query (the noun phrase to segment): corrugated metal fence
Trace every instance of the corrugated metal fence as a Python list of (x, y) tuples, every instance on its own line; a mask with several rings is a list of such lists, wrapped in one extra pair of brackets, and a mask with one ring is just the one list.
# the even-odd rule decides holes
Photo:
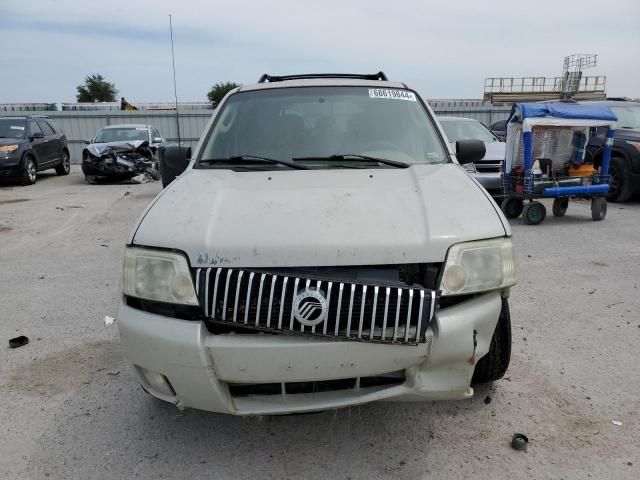
[[(73, 163), (80, 163), (84, 140), (93, 138), (102, 127), (115, 124), (134, 123), (154, 125), (165, 137), (170, 142), (177, 142), (177, 130), (176, 113), (171, 111), (44, 111), (19, 113), (15, 112), (0, 112), (4, 116), (31, 114), (32, 115), (41, 114), (53, 119), (67, 136), (71, 157)], [(495, 107), (472, 100), (430, 100), (429, 102), (437, 115), (461, 116), (476, 119), (488, 125), (499, 120), (506, 119), (510, 111), (510, 107)], [(212, 113), (212, 110), (183, 110), (178, 114), (182, 144), (194, 147)]]
[[(177, 125), (175, 112), (167, 111), (60, 111), (56, 112), (29, 112), (28, 115), (41, 114), (53, 119), (66, 135), (68, 142), (72, 163), (80, 164), (84, 141), (93, 138), (102, 127), (115, 124), (133, 123), (154, 125), (169, 142), (177, 142)], [(184, 145), (195, 146), (197, 141), (212, 113), (209, 109), (202, 111), (185, 111), (179, 113), (180, 136)], [(19, 115), (15, 113), (0, 112), (0, 115)]]

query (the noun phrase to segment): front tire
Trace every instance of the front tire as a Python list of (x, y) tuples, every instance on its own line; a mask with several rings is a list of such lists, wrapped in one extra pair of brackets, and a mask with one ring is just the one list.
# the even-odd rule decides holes
[(569, 198), (563, 197), (565, 198), (555, 198), (553, 202), (552, 211), (554, 216), (559, 217), (563, 217), (568, 209), (569, 202)]
[(507, 218), (511, 219), (518, 218), (521, 214), (523, 210), (524, 206), (523, 200), (519, 198), (507, 197), (502, 201), (501, 205), (501, 209)]
[(610, 189), (606, 199), (613, 202), (625, 202), (630, 198), (633, 192), (629, 180), (629, 172), (623, 159), (618, 157), (612, 157), (609, 172), (609, 181)]
[(65, 149), (62, 154), (62, 159), (61, 163), (57, 166), (55, 168), (56, 173), (61, 176), (68, 175), (70, 172), (70, 158), (69, 154)]
[(489, 352), (477, 362), (472, 379), (472, 384), (492, 382), (501, 378), (505, 375), (510, 363), (512, 342), (510, 312), (507, 298), (503, 298), (501, 312), (491, 342)]
[(532, 201), (524, 206), (523, 215), (525, 223), (529, 225), (537, 225), (543, 222), (546, 217), (546, 209), (544, 205), (540, 202), (536, 201)]
[(602, 197), (596, 197), (592, 199), (591, 207), (592, 219), (595, 221), (599, 221), (603, 220), (606, 216), (607, 210), (607, 200)]
[(35, 161), (33, 157), (28, 154), (24, 159), (23, 163), (23, 167), (22, 171), (21, 180), (22, 185), (32, 185), (36, 183), (37, 177), (37, 167)]

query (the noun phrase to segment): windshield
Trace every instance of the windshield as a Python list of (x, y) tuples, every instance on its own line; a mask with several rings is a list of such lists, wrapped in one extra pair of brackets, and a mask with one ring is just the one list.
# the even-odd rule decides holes
[[(327, 167), (336, 161), (330, 156), (360, 155), (408, 163), (439, 163), (447, 161), (446, 153), (426, 110), (412, 91), (396, 89), (370, 89), (366, 87), (303, 87), (299, 88), (282, 88), (235, 93), (225, 104), (212, 131), (205, 140), (198, 161), (210, 168), (215, 166), (211, 160), (253, 156), (289, 161), (318, 163)], [(342, 157), (340, 163), (355, 164), (359, 159)]]
[(0, 119), (0, 138), (24, 138), (25, 132), (25, 121), (17, 119)]
[(640, 129), (640, 106), (636, 105), (630, 105), (626, 106), (615, 106), (610, 108), (618, 118), (617, 127), (620, 128), (635, 128)]
[(136, 128), (127, 127), (125, 128), (106, 128), (100, 131), (96, 137), (94, 143), (125, 142), (135, 141), (139, 140), (148, 141), (148, 136), (146, 127), (134, 127)]
[(484, 142), (498, 142), (500, 141), (492, 132), (479, 122), (474, 120), (457, 120), (441, 119), (440, 121), (450, 143), (454, 143), (460, 140), (467, 140), (471, 139), (480, 140)]

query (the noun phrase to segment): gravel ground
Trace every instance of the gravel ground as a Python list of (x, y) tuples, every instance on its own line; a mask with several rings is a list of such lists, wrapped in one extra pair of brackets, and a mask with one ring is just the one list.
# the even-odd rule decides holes
[[(121, 256), (130, 225), (159, 190), (159, 184), (87, 186), (76, 166), (68, 177), (43, 174), (34, 187), (0, 186), (0, 333), (4, 346), (0, 347), (0, 425), (0, 477), (10, 479), (193, 478), (325, 478), (330, 479), (499, 478), (640, 478), (640, 370), (638, 366), (640, 335), (640, 201), (611, 205), (605, 222), (592, 222), (587, 202), (573, 202), (565, 219), (548, 218), (542, 226), (528, 227), (516, 221), (513, 226), (519, 261), (519, 285), (513, 289), (511, 300), (514, 338), (512, 364), (505, 379), (477, 390), (473, 400), (435, 403), (381, 403), (305, 416), (239, 418), (192, 410), (181, 412), (142, 393), (123, 358), (115, 326), (104, 327), (104, 315), (114, 315)], [(518, 430), (531, 438), (527, 454), (510, 449), (511, 434)], [(10, 351), (6, 340), (23, 333), (31, 339), (27, 346)]]

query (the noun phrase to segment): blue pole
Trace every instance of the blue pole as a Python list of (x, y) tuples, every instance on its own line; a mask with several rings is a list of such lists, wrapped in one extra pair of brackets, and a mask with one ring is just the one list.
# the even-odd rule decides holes
[(607, 132), (606, 137), (602, 158), (600, 171), (600, 175), (604, 176), (608, 175), (611, 157), (611, 152), (614, 140), (615, 130), (610, 127)]
[(523, 153), (524, 183), (524, 187), (525, 193), (530, 194), (533, 192), (532, 170), (533, 160), (532, 161), (533, 151), (532, 132), (530, 131), (528, 132), (523, 132)]

